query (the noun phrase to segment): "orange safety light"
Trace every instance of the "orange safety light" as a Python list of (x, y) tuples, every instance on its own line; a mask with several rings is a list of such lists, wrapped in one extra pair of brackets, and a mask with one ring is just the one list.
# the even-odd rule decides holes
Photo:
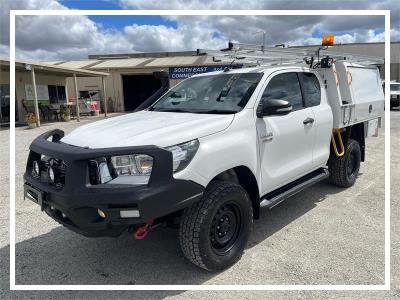
[(334, 36), (331, 34), (326, 34), (322, 36), (322, 46), (332, 46), (334, 43)]

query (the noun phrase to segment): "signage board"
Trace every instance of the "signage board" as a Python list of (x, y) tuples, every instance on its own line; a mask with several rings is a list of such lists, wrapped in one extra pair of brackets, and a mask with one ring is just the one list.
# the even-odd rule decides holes
[[(48, 85), (36, 85), (37, 95), (38, 100), (44, 100), (48, 101), (49, 99)], [(25, 87), (26, 100), (34, 100), (34, 96), (33, 85), (31, 84), (26, 84)]]
[(235, 68), (239, 68), (242, 66), (240, 65), (222, 65), (220, 66), (194, 66), (170, 67), (169, 70), (169, 78), (172, 79), (176, 79), (180, 80), (188, 78), (196, 74), (207, 73), (205, 72), (221, 71), (225, 69), (226, 67)]

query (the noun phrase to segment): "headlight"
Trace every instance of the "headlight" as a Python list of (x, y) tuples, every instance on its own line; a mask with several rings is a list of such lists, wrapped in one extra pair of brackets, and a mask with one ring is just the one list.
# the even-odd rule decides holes
[(152, 171), (153, 163), (153, 158), (147, 155), (135, 155), (134, 158), (135, 158), (136, 168), (140, 174), (145, 175), (150, 175)]
[(102, 183), (106, 183), (112, 180), (112, 175), (111, 177), (110, 171), (108, 165), (106, 161), (103, 161), (98, 164), (98, 170), (100, 178), (100, 182)]
[(173, 158), (173, 170), (174, 172), (178, 172), (185, 168), (190, 162), (193, 158), (197, 151), (199, 146), (199, 142), (197, 139), (188, 142), (168, 147), (164, 148), (167, 150), (172, 152)]
[(139, 185), (148, 183), (152, 171), (153, 163), (153, 157), (143, 154), (136, 154), (134, 155), (130, 155), (114, 156), (108, 159), (104, 158), (93, 160), (89, 162), (89, 178), (91, 184), (128, 184)]
[(150, 175), (152, 170), (153, 164), (153, 158), (147, 155), (140, 154), (138, 155), (133, 155), (115, 156), (111, 157), (111, 161), (115, 171), (118, 176), (141, 175)]

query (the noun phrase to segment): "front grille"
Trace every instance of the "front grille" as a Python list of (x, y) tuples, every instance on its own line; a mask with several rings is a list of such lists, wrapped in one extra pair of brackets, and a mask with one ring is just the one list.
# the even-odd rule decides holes
[(53, 169), (54, 170), (55, 178), (54, 182), (52, 184), (49, 180), (49, 183), (56, 186), (57, 187), (63, 187), (65, 184), (65, 180), (66, 164), (61, 160), (51, 159), (51, 163), (50, 165)]

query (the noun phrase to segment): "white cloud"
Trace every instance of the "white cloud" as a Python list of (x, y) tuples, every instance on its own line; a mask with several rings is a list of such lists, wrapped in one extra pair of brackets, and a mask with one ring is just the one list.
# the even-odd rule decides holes
[(1, 0), (0, 19), (0, 43), (4, 45), (9, 43), (9, 23), (10, 21), (9, 16), (9, 12), (12, 8), (13, 10), (32, 9), (66, 9), (66, 7), (62, 5), (58, 2), (54, 0)]
[(135, 50), (144, 52), (147, 51), (173, 51), (194, 50), (197, 48), (220, 48), (225, 46), (227, 40), (223, 38), (213, 38), (214, 31), (207, 28), (201, 28), (194, 26), (183, 25), (176, 28), (167, 27), (162, 25), (161, 26), (147, 25), (132, 25), (125, 27), (124, 31), (127, 39), (132, 42)]
[[(294, 17), (252, 16), (198, 16), (172, 16), (167, 18), (177, 23), (176, 28), (159, 25), (142, 25), (132, 24), (119, 31), (104, 28), (85, 16), (18, 16), (16, 24), (17, 57), (42, 60), (75, 59), (85, 59), (88, 54), (133, 52), (194, 50), (198, 48), (210, 48), (217, 49), (226, 46), (227, 40), (231, 39), (247, 43), (260, 43), (261, 36), (254, 33), (260, 29), (267, 31), (267, 44), (272, 45), (280, 43), (299, 45), (319, 44), (320, 39), (313, 36), (313, 32), (339, 32), (335, 38), (336, 43), (369, 42), (382, 41), (384, 34), (380, 32), (376, 33), (376, 29), (383, 27), (383, 17), (346, 17), (298, 16)], [(369, 8), (380, 9), (394, 6), (395, 1), (389, 0), (377, 3), (371, 0), (361, 2), (356, 0), (350, 1), (335, 0), (316, 3), (315, 1), (303, 0), (300, 7), (299, 2), (269, 0), (262, 2), (254, 0), (243, 1), (235, 0), (206, 1), (200, 2), (192, 0), (187, 1), (179, 0), (162, 1), (134, 0), (120, 0), (121, 5), (131, 8), (200, 8), (204, 9), (241, 8), (246, 9), (255, 8), (282, 9), (333, 8), (337, 9), (350, 8)], [(8, 54), (8, 9), (68, 9), (55, 0), (9, 0), (0, 12), (1, 39), (0, 48), (0, 55)], [(391, 31), (392, 40), (400, 41), (400, 32), (396, 28)]]
[[(44, 60), (51, 59), (81, 59), (92, 53), (107, 53), (130, 52), (134, 51), (132, 45), (122, 32), (103, 29), (97, 24), (85, 16), (16, 16), (16, 54), (19, 58)], [(19, 0), (13, 1), (5, 1), (6, 5), (0, 10), (1, 40), (0, 55), (4, 56), (9, 54), (9, 12), (10, 9), (69, 9), (55, 0)]]
[[(151, 1), (147, 0), (119, 0), (120, 4), (123, 8), (152, 9), (249, 9), (276, 9), (280, 10), (285, 9), (323, 9), (328, 10), (345, 9), (368, 10), (372, 9), (377, 10), (391, 10), (391, 15), (392, 41), (400, 41), (398, 37), (400, 33), (400, 12), (398, 0), (383, 0), (379, 1), (373, 0), (331, 0), (327, 1), (319, 0), (300, 0), (296, 1), (292, 0), (265, 0), (261, 1), (257, 0), (216, 0), (205, 0), (201, 1), (195, 0), (155, 0)], [(383, 17), (379, 16), (359, 17), (346, 17), (345, 20), (332, 16), (330, 17), (325, 16), (319, 25), (321, 29), (331, 31), (351, 31), (375, 29), (378, 24), (381, 24)], [(280, 27), (273, 28), (279, 31)]]

